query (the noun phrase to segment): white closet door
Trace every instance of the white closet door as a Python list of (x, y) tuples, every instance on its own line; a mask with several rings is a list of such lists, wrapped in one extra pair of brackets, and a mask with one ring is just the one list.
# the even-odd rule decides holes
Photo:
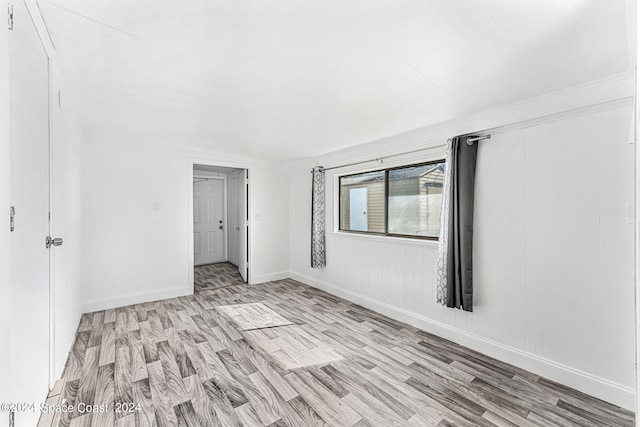
[[(11, 155), (11, 203), (15, 208), (15, 230), (10, 234), (11, 256), (11, 306), (10, 371), (11, 379), (10, 388), (11, 402), (40, 404), (46, 400), (49, 386), (50, 326), (49, 299), (49, 251), (44, 244), (49, 232), (49, 138), (48, 130), (49, 112), (49, 80), (48, 59), (23, 1), (15, 1), (14, 6), (14, 29), (10, 33), (10, 133)], [(40, 412), (16, 412), (15, 426), (36, 425)]]

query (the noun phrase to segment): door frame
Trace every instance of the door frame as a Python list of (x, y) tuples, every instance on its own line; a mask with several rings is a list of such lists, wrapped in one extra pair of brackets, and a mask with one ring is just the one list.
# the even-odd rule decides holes
[[(193, 225), (193, 189), (194, 167), (196, 165), (216, 166), (234, 168), (247, 170), (250, 178), (252, 174), (253, 165), (245, 163), (222, 161), (198, 158), (190, 158), (187, 163), (187, 183), (186, 181), (188, 199), (187, 204), (188, 211), (187, 220), (187, 246), (188, 272), (187, 270), (188, 285), (193, 291), (195, 290), (194, 277), (194, 248)], [(248, 184), (247, 219), (247, 234), (248, 262), (250, 262), (250, 266), (248, 270), (247, 284), (253, 284), (253, 275), (251, 265), (254, 261), (253, 240), (253, 228), (251, 219), (253, 214), (253, 185)]]
[[(228, 262), (228, 229), (227, 224), (228, 220), (227, 215), (227, 199), (228, 195), (227, 180), (227, 176), (211, 176), (196, 174), (194, 172), (193, 179), (206, 179), (223, 180), (223, 193), (222, 197), (223, 201), (223, 236), (224, 240), (223, 249), (223, 262)], [(195, 259), (195, 253), (194, 256)]]
[[(234, 230), (231, 224), (233, 214), (229, 215), (230, 213), (230, 209), (234, 206), (230, 199), (233, 192), (230, 188), (231, 187), (231, 183), (234, 178), (232, 175), (237, 174), (238, 183), (238, 187), (239, 187), (241, 178), (243, 175), (244, 170), (239, 170), (236, 172), (232, 172), (227, 175), (227, 208), (225, 213), (227, 214), (227, 224), (228, 230), (232, 231), (231, 235), (237, 231), (239, 232), (240, 223), (237, 224), (238, 230)], [(237, 253), (238, 260), (237, 264), (231, 261), (231, 257), (230, 255), (231, 251), (230, 246), (231, 239), (229, 233), (227, 233), (228, 240), (227, 241), (227, 262), (231, 263), (239, 267), (240, 262), (239, 259), (239, 253), (240, 239), (239, 234), (236, 243), (238, 252)], [(236, 191), (236, 196), (238, 199), (235, 207), (237, 212), (234, 212), (239, 218), (240, 214), (239, 198), (240, 194)], [(236, 190), (240, 190), (238, 188)]]

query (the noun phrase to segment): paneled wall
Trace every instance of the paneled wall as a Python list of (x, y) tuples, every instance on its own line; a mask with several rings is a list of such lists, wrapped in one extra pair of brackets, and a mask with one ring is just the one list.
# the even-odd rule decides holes
[[(566, 118), (550, 117), (533, 126), (494, 133), (491, 139), (480, 143), (477, 166), (474, 261), (474, 313), (445, 308), (435, 303), (437, 243), (335, 233), (335, 175), (327, 172), (327, 269), (315, 271), (309, 267), (310, 174), (303, 170), (290, 175), (290, 266), (293, 277), (389, 315), (618, 404), (633, 408), (634, 366), (634, 309), (633, 208), (634, 145), (630, 144), (633, 109), (630, 102)], [(387, 164), (435, 159), (444, 156), (444, 147), (435, 145), (432, 150)], [(352, 173), (354, 169), (339, 169), (340, 173)]]

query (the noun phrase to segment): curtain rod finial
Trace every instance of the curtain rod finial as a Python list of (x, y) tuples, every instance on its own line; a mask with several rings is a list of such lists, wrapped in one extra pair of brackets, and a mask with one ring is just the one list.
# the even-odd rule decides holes
[(491, 135), (489, 134), (486, 135), (477, 137), (472, 137), (467, 139), (467, 145), (473, 145), (473, 143), (477, 141), (486, 140), (491, 138)]

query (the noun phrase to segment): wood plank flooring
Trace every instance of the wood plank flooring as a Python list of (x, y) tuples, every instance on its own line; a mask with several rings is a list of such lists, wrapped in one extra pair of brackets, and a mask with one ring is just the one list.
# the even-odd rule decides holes
[[(62, 414), (60, 426), (326, 426), (634, 426), (634, 414), (625, 410), (376, 313), (290, 279), (247, 287), (228, 264), (210, 265), (195, 274), (199, 284), (194, 295), (92, 313), (83, 315), (63, 376), (68, 381), (63, 395), (69, 404), (108, 405), (106, 413)], [(260, 303), (294, 324), (246, 331), (216, 306)]]
[(194, 282), (196, 291), (201, 290), (224, 287), (234, 285), (245, 284), (239, 274), (237, 266), (228, 262), (224, 262), (220, 263), (210, 264), (194, 267)]

